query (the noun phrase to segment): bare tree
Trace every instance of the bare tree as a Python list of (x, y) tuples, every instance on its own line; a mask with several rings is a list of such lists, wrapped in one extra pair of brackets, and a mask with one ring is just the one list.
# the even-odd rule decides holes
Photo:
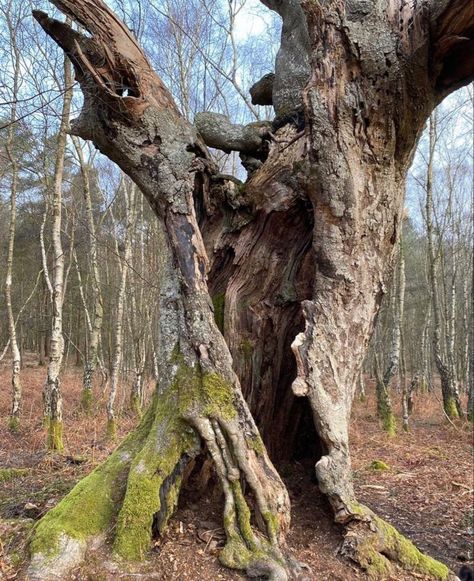
[(65, 89), (60, 126), (57, 137), (57, 145), (52, 194), (52, 213), (53, 217), (52, 228), (53, 252), (52, 295), (52, 320), (50, 344), (50, 356), (47, 371), (47, 377), (43, 393), (44, 411), (48, 432), (47, 445), (48, 449), (59, 451), (63, 449), (62, 399), (60, 387), (60, 374), (64, 351), (63, 322), (64, 280), (64, 256), (61, 236), (63, 171), (71, 102), (72, 98), (72, 84), (71, 65), (66, 55), (64, 61), (64, 85)]
[(122, 363), (123, 351), (123, 331), (126, 289), (127, 280), (132, 253), (132, 237), (136, 222), (136, 194), (134, 185), (130, 186), (126, 183), (123, 177), (118, 188), (124, 193), (126, 223), (123, 246), (123, 253), (121, 257), (119, 254), (120, 262), (120, 279), (116, 305), (114, 313), (115, 324), (114, 327), (114, 349), (112, 357), (112, 364), (110, 374), (110, 390), (107, 405), (107, 435), (110, 439), (114, 439), (116, 435), (116, 424), (115, 405), (120, 369)]
[(10, 430), (15, 431), (19, 428), (22, 395), (20, 375), (21, 363), (21, 356), (17, 338), (16, 323), (13, 310), (12, 295), (14, 248), (15, 242), (17, 201), (19, 174), (19, 165), (16, 156), (14, 138), (17, 113), (17, 102), (19, 98), (20, 74), (21, 62), (20, 49), (17, 39), (17, 31), (20, 20), (24, 17), (21, 12), (15, 12), (10, 1), (6, 6), (2, 8), (2, 14), (7, 25), (11, 50), (11, 63), (13, 78), (11, 97), (10, 123), (8, 129), (8, 133), (5, 145), (5, 149), (10, 166), (10, 214), (7, 257), (6, 262), (5, 297), (8, 321), (9, 337), (12, 359), (12, 400), (9, 424)]
[(428, 248), (430, 292), (434, 326), (433, 333), (433, 347), (436, 366), (441, 379), (444, 411), (451, 418), (462, 415), (462, 411), (453, 365), (443, 359), (441, 338), (442, 328), (441, 309), (437, 279), (437, 266), (438, 260), (434, 246), (433, 236), (433, 169), (436, 138), (436, 123), (435, 116), (431, 116), (430, 121), (429, 161), (427, 169), (426, 192), (426, 223)]

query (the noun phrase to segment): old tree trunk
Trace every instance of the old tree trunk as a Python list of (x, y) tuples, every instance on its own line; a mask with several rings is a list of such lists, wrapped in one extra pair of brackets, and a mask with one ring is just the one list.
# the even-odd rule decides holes
[[(392, 562), (435, 578), (448, 579), (449, 569), (417, 551), (412, 544), (356, 500), (352, 486), (347, 424), (355, 386), (394, 253), (402, 211), (405, 176), (417, 139), (430, 112), (449, 92), (472, 79), (473, 14), (470, 0), (442, 0), (408, 3), (397, 0), (303, 1), (261, 0), (283, 18), (282, 40), (274, 77), (267, 77), (259, 102), (272, 101), (277, 116), (273, 124), (234, 125), (222, 116), (206, 113), (195, 119), (199, 132), (181, 117), (167, 89), (153, 71), (131, 33), (100, 0), (51, 0), (53, 4), (87, 31), (86, 36), (36, 10), (34, 17), (71, 58), (85, 98), (82, 113), (72, 126), (73, 133), (91, 141), (135, 181), (155, 212), (162, 238), (159, 311), (159, 379), (155, 396), (141, 423), (109, 459), (75, 487), (70, 494), (38, 523), (32, 543), (31, 576), (39, 578), (62, 574), (82, 560), (88, 545), (110, 535), (114, 553), (127, 559), (142, 559), (153, 535), (163, 530), (176, 505), (180, 487), (197, 464), (197, 455), (209, 454), (223, 489), (226, 545), (219, 556), (224, 564), (278, 580), (297, 575), (301, 567), (288, 553), (284, 541), (290, 522), (289, 494), (269, 458), (290, 457), (303, 428), (308, 431), (307, 408), (315, 421), (314, 448), (323, 450), (316, 464), (316, 477), (346, 532), (342, 551), (376, 576), (386, 574)], [(239, 150), (250, 174), (242, 188), (217, 173), (204, 145)]]

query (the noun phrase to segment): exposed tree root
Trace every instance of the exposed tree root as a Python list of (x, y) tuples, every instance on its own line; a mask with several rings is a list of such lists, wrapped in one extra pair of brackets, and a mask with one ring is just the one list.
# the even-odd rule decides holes
[(442, 563), (424, 554), (417, 549), (415, 545), (400, 533), (391, 525), (376, 515), (369, 509), (362, 505), (353, 505), (352, 509), (356, 516), (347, 526), (346, 533), (341, 549), (343, 555), (358, 563), (374, 579), (380, 579), (389, 576), (392, 572), (392, 564), (396, 564), (404, 569), (420, 574), (432, 579), (443, 581), (456, 579), (455, 575)]
[[(113, 546), (113, 554), (127, 561), (141, 561), (150, 547), (153, 532), (161, 535), (176, 507), (184, 471), (191, 458), (201, 451), (201, 444), (205, 444), (215, 466), (224, 494), (224, 527), (228, 540), (220, 556), (221, 562), (228, 567), (246, 570), (250, 576), (264, 576), (276, 580), (287, 580), (303, 567), (285, 553), (284, 537), (289, 527), (289, 500), (286, 489), (269, 460), (244, 400), (217, 374), (204, 373), (199, 365), (188, 366), (179, 352), (175, 357), (175, 376), (165, 393), (155, 396), (140, 425), (103, 464), (82, 481), (52, 510), (37, 525), (31, 545), (32, 558), (29, 574), (32, 579), (50, 579), (65, 575), (82, 561), (88, 547), (108, 540)], [(244, 482), (255, 499), (255, 522), (252, 522), (252, 511), (243, 493)], [(258, 523), (262, 530), (255, 530)]]

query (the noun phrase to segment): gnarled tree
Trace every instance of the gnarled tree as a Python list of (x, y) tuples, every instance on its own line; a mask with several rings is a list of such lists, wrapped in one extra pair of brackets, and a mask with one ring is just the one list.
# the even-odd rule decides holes
[[(272, 99), (277, 116), (272, 127), (239, 127), (215, 117), (222, 132), (218, 147), (231, 150), (237, 140), (250, 175), (244, 187), (234, 187), (217, 174), (205, 147), (206, 133), (216, 138), (208, 116), (202, 137), (179, 113), (167, 89), (157, 77), (131, 33), (100, 0), (50, 0), (89, 33), (84, 35), (38, 11), (34, 17), (72, 60), (85, 99), (82, 111), (71, 132), (91, 141), (135, 181), (155, 211), (162, 240), (159, 312), (160, 342), (158, 356), (160, 374), (155, 397), (141, 423), (110, 458), (81, 483), (39, 523), (32, 544), (32, 576), (47, 578), (48, 571), (63, 572), (81, 559), (89, 541), (112, 529), (114, 551), (125, 558), (140, 559), (149, 544), (152, 529), (162, 532), (175, 506), (179, 489), (193, 458), (207, 447), (224, 491), (224, 524), (228, 541), (220, 556), (223, 564), (283, 580), (299, 566), (287, 555), (284, 538), (290, 523), (288, 494), (266, 452), (275, 457), (290, 454), (305, 416), (303, 404), (294, 396), (307, 397), (323, 456), (315, 463), (319, 486), (331, 502), (337, 521), (347, 526), (343, 552), (377, 575), (387, 573), (391, 560), (439, 579), (448, 579), (449, 569), (417, 551), (413, 545), (356, 500), (352, 484), (348, 437), (348, 422), (354, 389), (396, 247), (402, 214), (405, 177), (417, 139), (430, 112), (449, 92), (470, 80), (474, 69), (472, 4), (467, 0), (405, 3), (397, 0), (263, 1), (283, 18), (282, 41), (272, 82)], [(255, 499), (254, 520), (241, 482), (245, 480)]]

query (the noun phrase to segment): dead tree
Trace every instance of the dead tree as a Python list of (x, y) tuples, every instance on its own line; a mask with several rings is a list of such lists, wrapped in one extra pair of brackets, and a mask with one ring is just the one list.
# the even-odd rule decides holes
[[(140, 559), (150, 544), (151, 530), (162, 531), (171, 515), (190, 459), (207, 447), (224, 491), (224, 524), (228, 540), (219, 557), (225, 565), (284, 580), (299, 566), (286, 554), (284, 539), (289, 526), (289, 496), (267, 453), (294, 441), (300, 407), (293, 396), (306, 396), (324, 453), (315, 466), (319, 485), (331, 502), (337, 521), (347, 526), (342, 551), (377, 576), (388, 572), (391, 561), (439, 579), (448, 579), (449, 569), (417, 551), (412, 544), (356, 500), (352, 484), (348, 439), (348, 421), (356, 382), (393, 258), (401, 223), (405, 177), (417, 139), (432, 109), (452, 90), (470, 80), (474, 70), (472, 52), (472, 8), (469, 0), (433, 1), (428, 4), (357, 0), (324, 2), (264, 1), (284, 19), (282, 44), (275, 70), (273, 104), (281, 114), (263, 143), (244, 188), (227, 184), (216, 174), (203, 141), (194, 128), (180, 116), (170, 94), (153, 71), (131, 33), (100, 0), (53, 0), (53, 4), (87, 30), (87, 36), (37, 10), (34, 17), (71, 58), (84, 95), (84, 106), (71, 131), (91, 141), (135, 181), (155, 211), (163, 242), (159, 318), (161, 338), (158, 354), (160, 374), (155, 397), (140, 425), (107, 461), (79, 485), (38, 524), (32, 544), (31, 575), (63, 574), (83, 557), (89, 541), (112, 529), (114, 552), (127, 558)], [(308, 78), (303, 79), (291, 71), (301, 47), (308, 49)], [(252, 492), (261, 535), (256, 534), (242, 480)], [(285, 109), (286, 80), (290, 78), (289, 107)], [(297, 369), (289, 354), (290, 344), (295, 355)], [(263, 443), (253, 418), (261, 425)]]

